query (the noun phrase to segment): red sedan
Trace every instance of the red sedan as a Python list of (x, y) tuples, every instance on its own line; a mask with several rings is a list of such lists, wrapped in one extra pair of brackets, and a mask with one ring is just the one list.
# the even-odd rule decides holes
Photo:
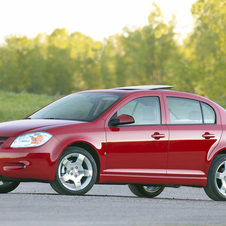
[(95, 183), (106, 184), (127, 184), (132, 192), (139, 197), (154, 197), (160, 194), (166, 186), (174, 187), (183, 186), (190, 186), (203, 187), (207, 195), (214, 200), (226, 200), (226, 111), (215, 103), (203, 97), (197, 95), (169, 90), (173, 86), (134, 86), (103, 90), (84, 91), (68, 95), (46, 106), (23, 120), (0, 123), (0, 193), (5, 193), (13, 190), (23, 181), (32, 181), (49, 182), (58, 193), (68, 195), (82, 195), (89, 191)]

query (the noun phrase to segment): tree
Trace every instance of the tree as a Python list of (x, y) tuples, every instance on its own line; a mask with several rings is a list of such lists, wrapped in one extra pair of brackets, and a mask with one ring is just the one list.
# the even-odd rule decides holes
[(207, 97), (215, 99), (217, 101), (223, 100), (226, 96), (224, 91), (226, 87), (226, 79), (225, 75), (226, 71), (225, 60), (226, 33), (226, 1), (204, 0), (199, 0), (193, 4), (192, 11), (193, 16), (195, 20), (195, 25), (193, 33), (189, 37), (186, 42), (185, 48), (190, 50), (188, 61), (196, 84), (194, 91)]

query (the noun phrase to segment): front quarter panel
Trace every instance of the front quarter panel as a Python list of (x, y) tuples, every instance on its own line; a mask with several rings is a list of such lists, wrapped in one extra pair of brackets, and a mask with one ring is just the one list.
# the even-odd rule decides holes
[(100, 169), (101, 173), (104, 170), (106, 162), (106, 158), (105, 154), (106, 150), (106, 144), (105, 131), (103, 126), (104, 122), (102, 119), (93, 122), (74, 125), (59, 128), (59, 129), (50, 130), (47, 132), (54, 134), (54, 135), (58, 141), (62, 144), (63, 148), (57, 151), (53, 154), (58, 160), (60, 156), (65, 149), (70, 146), (75, 146), (79, 143), (80, 144), (84, 144), (88, 145), (93, 148), (96, 152), (99, 158), (101, 165), (100, 164)]
[(42, 180), (53, 181), (55, 177), (56, 170), (59, 158), (62, 153), (68, 146), (73, 145), (84, 143), (88, 145), (93, 148), (96, 152), (99, 158), (101, 165), (100, 171), (103, 171), (105, 164), (105, 154), (106, 149), (105, 140), (105, 132), (103, 127), (104, 122), (102, 119), (89, 123), (73, 123), (62, 126), (59, 126), (54, 128), (52, 127), (45, 130), (41, 129), (32, 130), (37, 133), (38, 131), (47, 132), (53, 135), (53, 137), (43, 145), (38, 147), (16, 148), (9, 147), (16, 137), (17, 136), (10, 136), (6, 141), (2, 140), (1, 142), (1, 134), (0, 137), (0, 157), (0, 177), (5, 178), (14, 178), (32, 180)]

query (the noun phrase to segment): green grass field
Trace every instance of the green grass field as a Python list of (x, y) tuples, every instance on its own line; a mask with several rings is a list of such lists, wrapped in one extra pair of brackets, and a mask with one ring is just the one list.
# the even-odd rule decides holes
[(39, 95), (22, 93), (21, 94), (11, 93), (0, 91), (0, 122), (15, 120), (22, 119), (44, 106), (57, 99), (59, 97), (55, 97), (43, 95)]

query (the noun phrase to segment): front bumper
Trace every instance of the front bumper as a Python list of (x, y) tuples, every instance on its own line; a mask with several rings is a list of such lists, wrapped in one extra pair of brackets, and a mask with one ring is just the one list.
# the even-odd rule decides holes
[(15, 137), (11, 137), (4, 141), (0, 147), (0, 180), (4, 180), (1, 178), (14, 178), (30, 180), (42, 180), (53, 181), (55, 177), (56, 170), (59, 157), (64, 147), (54, 136), (48, 142), (43, 145), (38, 147), (26, 148), (9, 148)]

